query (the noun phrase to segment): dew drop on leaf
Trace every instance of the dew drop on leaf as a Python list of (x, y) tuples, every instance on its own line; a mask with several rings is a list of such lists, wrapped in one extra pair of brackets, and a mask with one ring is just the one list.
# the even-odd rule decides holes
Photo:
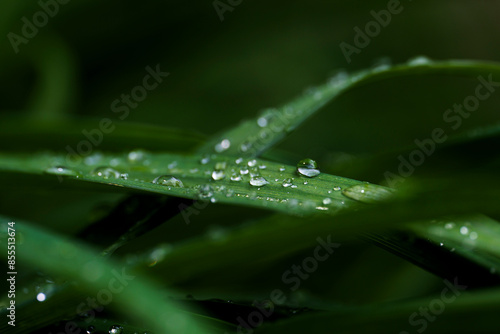
[(182, 181), (171, 175), (162, 175), (155, 178), (152, 182), (152, 183), (160, 185), (175, 187), (184, 187)]
[(286, 178), (288, 179), (284, 179), (282, 183), (282, 186), (285, 187), (289, 187), (293, 185), (292, 179), (290, 178)]
[(264, 177), (258, 176), (256, 177), (252, 177), (250, 181), (249, 180), (250, 185), (255, 186), (259, 186), (257, 187), (263, 186), (269, 184), (269, 183)]
[(342, 194), (349, 198), (362, 202), (367, 203), (373, 203), (378, 202), (390, 197), (393, 193), (392, 190), (375, 185), (366, 183), (364, 184), (359, 184), (348, 187), (342, 190)]
[(237, 181), (235, 182), (241, 181), (241, 175), (237, 174), (238, 173), (233, 173), (231, 176), (231, 181)]
[(314, 177), (320, 174), (320, 170), (318, 168), (317, 162), (311, 159), (302, 159), (297, 165), (297, 172), (301, 175), (308, 177)]
[(231, 144), (229, 140), (227, 139), (223, 139), (221, 142), (215, 145), (215, 151), (219, 153), (226, 151), (230, 146)]
[(109, 334), (119, 334), (123, 333), (123, 327), (118, 325), (113, 325), (109, 330)]
[(55, 166), (57, 167), (51, 167), (45, 170), (45, 173), (50, 174), (58, 175), (63, 176), (77, 176), (80, 174), (79, 173), (72, 169), (67, 167), (59, 166)]
[(421, 65), (427, 65), (431, 63), (431, 61), (428, 57), (424, 56), (418, 56), (408, 60), (408, 65), (414, 65), (412, 66)]
[(221, 180), (225, 178), (225, 172), (222, 170), (214, 170), (212, 173), (212, 179), (216, 181)]
[(92, 171), (92, 174), (103, 178), (106, 179), (111, 179), (109, 178), (116, 179), (117, 179), (121, 177), (121, 173), (114, 169), (110, 167), (98, 167)]
[(129, 163), (137, 163), (142, 161), (145, 157), (145, 152), (141, 150), (132, 150), (134, 151), (130, 151), (127, 156), (127, 159)]

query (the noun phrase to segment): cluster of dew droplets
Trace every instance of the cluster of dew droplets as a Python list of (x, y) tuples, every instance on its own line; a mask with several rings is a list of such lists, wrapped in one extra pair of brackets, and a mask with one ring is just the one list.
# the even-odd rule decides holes
[(170, 187), (174, 187), (183, 188), (184, 186), (183, 182), (179, 179), (171, 175), (163, 175), (156, 177), (151, 183), (156, 184)]
[(91, 173), (92, 175), (102, 177), (100, 178), (107, 179), (117, 179), (121, 178), (124, 179), (128, 179), (128, 174), (124, 173), (121, 173), (115, 169), (110, 167), (102, 166), (103, 167), (98, 167), (94, 169)]

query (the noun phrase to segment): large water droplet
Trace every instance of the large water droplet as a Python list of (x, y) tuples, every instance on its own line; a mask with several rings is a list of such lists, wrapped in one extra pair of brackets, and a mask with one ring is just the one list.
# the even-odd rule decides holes
[(265, 178), (260, 176), (255, 176), (257, 177), (252, 177), (250, 181), (249, 180), (250, 185), (255, 186), (259, 186), (257, 187), (263, 186), (269, 184), (269, 183)]
[(214, 170), (212, 173), (212, 179), (216, 181), (224, 179), (225, 177), (226, 176), (224, 171), (222, 170)]
[(92, 171), (92, 174), (98, 176), (102, 177), (105, 179), (110, 179), (108, 178), (117, 179), (121, 177), (121, 173), (114, 169), (110, 167), (98, 167)]
[(381, 201), (393, 195), (393, 191), (390, 189), (375, 185), (371, 184), (359, 184), (348, 187), (342, 190), (342, 194), (349, 198), (362, 202), (367, 203), (373, 203)]
[(308, 177), (314, 177), (320, 174), (320, 170), (318, 168), (317, 162), (311, 159), (302, 159), (297, 165), (297, 172), (301, 175)]
[(44, 172), (48, 174), (51, 174), (63, 176), (77, 176), (80, 174), (74, 170), (73, 169), (61, 166), (57, 166), (55, 167), (51, 167), (46, 169)]
[(184, 187), (182, 181), (171, 175), (162, 175), (155, 178), (152, 182), (152, 183), (165, 186), (176, 187)]
[(109, 334), (119, 334), (123, 333), (123, 327), (118, 325), (113, 325), (109, 330)]

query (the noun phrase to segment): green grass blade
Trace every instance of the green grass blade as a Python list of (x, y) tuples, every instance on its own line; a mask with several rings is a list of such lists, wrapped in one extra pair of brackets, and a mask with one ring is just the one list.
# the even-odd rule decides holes
[(431, 61), (427, 59), (409, 61), (405, 64), (393, 66), (384, 66), (351, 74), (341, 73), (330, 79), (328, 83), (309, 90), (294, 100), (276, 109), (266, 109), (254, 119), (243, 122), (239, 125), (215, 137), (200, 148), (199, 153), (223, 153), (229, 155), (247, 157), (256, 157), (286, 137), (288, 133), (292, 131), (310, 117), (322, 107), (343, 93), (347, 91), (366, 84), (400, 76), (429, 75), (474, 76), (495, 74), (500, 75), (500, 64), (491, 62), (467, 61), (454, 60), (446, 61)]

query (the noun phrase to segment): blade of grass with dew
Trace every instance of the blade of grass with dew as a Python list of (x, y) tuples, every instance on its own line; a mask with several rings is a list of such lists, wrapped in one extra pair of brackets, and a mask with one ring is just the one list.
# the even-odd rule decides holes
[(198, 152), (203, 153), (223, 153), (227, 155), (246, 157), (256, 157), (286, 137), (288, 133), (292, 131), (322, 107), (344, 92), (368, 83), (380, 81), (399, 76), (426, 75), (432, 75), (439, 74), (455, 76), (472, 76), (496, 74), (500, 76), (500, 64), (491, 62), (467, 61), (456, 60), (444, 61), (432, 61), (426, 58), (416, 58), (404, 64), (393, 66), (385, 66), (357, 72), (350, 75), (343, 72), (330, 79), (328, 83), (307, 91), (301, 96), (277, 109), (266, 109), (255, 119), (246, 121), (214, 138), (201, 147)]

